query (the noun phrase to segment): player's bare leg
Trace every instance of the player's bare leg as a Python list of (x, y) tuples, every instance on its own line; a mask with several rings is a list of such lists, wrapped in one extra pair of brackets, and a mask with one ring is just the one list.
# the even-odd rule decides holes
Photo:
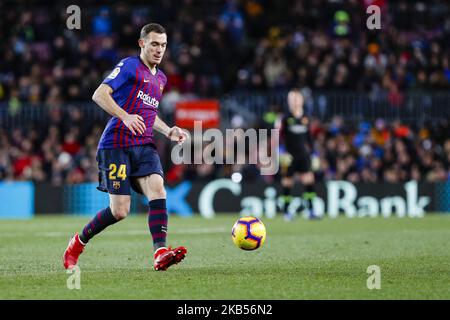
[(131, 198), (129, 195), (116, 195), (110, 194), (110, 206), (98, 212), (84, 228), (81, 233), (77, 233), (71, 238), (63, 256), (63, 264), (66, 269), (71, 268), (77, 264), (79, 256), (83, 251), (86, 245), (92, 237), (104, 230), (107, 227), (125, 218), (128, 214), (130, 210)]
[(308, 218), (311, 219), (316, 219), (320, 218), (315, 214), (313, 207), (313, 201), (316, 196), (315, 187), (314, 189), (315, 181), (314, 173), (310, 171), (308, 172), (299, 174), (300, 181), (302, 184), (304, 188), (303, 197), (303, 201), (304, 201), (306, 205), (306, 209), (308, 213)]
[(137, 178), (137, 183), (142, 191), (149, 201), (149, 208), (148, 221), (149, 229), (153, 239), (154, 257), (154, 270), (165, 270), (172, 265), (178, 263), (183, 260), (187, 252), (186, 247), (179, 247), (172, 249), (166, 245), (168, 215), (166, 207), (166, 195), (163, 178), (157, 174), (153, 174), (149, 176)]

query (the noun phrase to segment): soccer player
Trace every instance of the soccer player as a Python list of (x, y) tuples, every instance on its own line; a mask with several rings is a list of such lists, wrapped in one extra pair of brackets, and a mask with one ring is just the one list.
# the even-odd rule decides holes
[(311, 163), (310, 156), (313, 149), (313, 145), (309, 130), (309, 118), (305, 116), (303, 108), (304, 98), (299, 89), (291, 89), (287, 96), (289, 110), (278, 122), (277, 126), (281, 131), (281, 137), (283, 138), (285, 147), (289, 157), (289, 163), (287, 169), (283, 171), (281, 183), (282, 185), (283, 205), (282, 209), (286, 221), (293, 220), (294, 214), (288, 210), (292, 199), (292, 191), (297, 175), (303, 187), (303, 202), (308, 213), (308, 218), (312, 219), (319, 218), (315, 215), (312, 203), (316, 195), (314, 186), (315, 182), (315, 178), (311, 168)]
[(166, 245), (168, 215), (166, 209), (166, 196), (161, 163), (154, 142), (153, 130), (157, 130), (168, 138), (179, 143), (184, 142), (188, 137), (187, 133), (175, 126), (171, 128), (157, 116), (158, 108), (162, 93), (167, 81), (165, 74), (158, 68), (166, 49), (167, 37), (165, 29), (159, 24), (151, 23), (142, 28), (138, 42), (140, 49), (140, 55), (122, 59), (95, 91), (92, 98), (100, 107), (113, 116), (107, 124), (100, 139), (97, 154), (99, 173), (99, 190), (109, 193), (110, 202), (108, 207), (98, 212), (79, 234), (75, 234), (71, 239), (63, 256), (64, 268), (70, 268), (77, 264), (78, 258), (91, 238), (109, 226), (125, 218), (130, 211), (131, 199), (131, 188), (137, 192), (145, 195), (149, 201), (148, 224), (153, 241), (154, 270), (164, 270), (184, 259), (187, 252), (186, 247), (171, 248)]

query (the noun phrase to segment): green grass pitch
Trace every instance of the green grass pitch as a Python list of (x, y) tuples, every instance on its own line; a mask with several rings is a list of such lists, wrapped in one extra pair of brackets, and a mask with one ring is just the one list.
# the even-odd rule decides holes
[[(69, 276), (63, 268), (61, 258), (71, 233), (81, 230), (90, 217), (42, 216), (26, 221), (0, 221), (0, 299), (249, 299), (450, 299), (450, 215), (431, 214), (422, 219), (401, 218), (343, 218), (314, 221), (299, 219), (287, 224), (280, 217), (263, 220), (269, 233), (262, 249), (250, 252), (237, 249), (231, 241), (231, 228), (238, 215), (221, 215), (214, 219), (170, 217), (168, 243), (174, 246), (185, 245), (188, 249), (188, 255), (184, 261), (165, 272), (153, 272), (151, 243), (145, 215), (136, 215), (110, 227), (91, 241), (80, 258), (81, 290), (68, 290), (66, 283)], [(368, 290), (366, 283), (369, 276), (367, 269), (369, 265), (378, 265), (381, 270), (381, 289)]]

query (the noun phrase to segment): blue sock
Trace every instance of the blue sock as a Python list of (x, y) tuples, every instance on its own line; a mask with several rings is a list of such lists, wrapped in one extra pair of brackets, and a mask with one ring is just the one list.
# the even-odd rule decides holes
[(148, 224), (150, 232), (152, 236), (154, 249), (155, 250), (161, 247), (165, 247), (166, 245), (168, 217), (166, 206), (166, 199), (156, 199), (149, 202)]
[(83, 230), (79, 235), (80, 240), (85, 244), (94, 236), (99, 233), (107, 227), (117, 222), (117, 219), (113, 215), (109, 206), (96, 214), (89, 223), (85, 226)]

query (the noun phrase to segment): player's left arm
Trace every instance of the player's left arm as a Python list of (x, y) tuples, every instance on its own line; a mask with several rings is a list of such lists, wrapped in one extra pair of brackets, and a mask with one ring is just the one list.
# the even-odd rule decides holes
[(176, 126), (170, 127), (162, 120), (157, 116), (156, 115), (155, 121), (153, 125), (153, 128), (157, 131), (161, 133), (172, 141), (176, 141), (180, 144), (184, 142), (189, 136), (188, 136), (187, 132)]

